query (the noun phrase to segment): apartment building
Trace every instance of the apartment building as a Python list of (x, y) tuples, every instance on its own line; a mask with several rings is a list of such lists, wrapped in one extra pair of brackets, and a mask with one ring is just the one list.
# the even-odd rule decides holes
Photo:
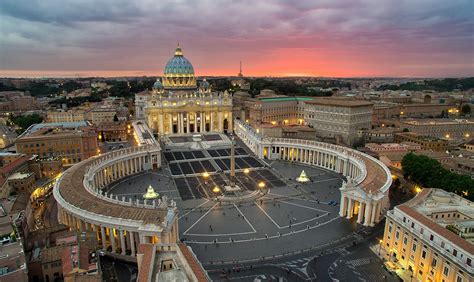
[(444, 282), (453, 281), (460, 282), (473, 281), (474, 270), (473, 266), (474, 252), (474, 245), (467, 240), (474, 234), (474, 228), (462, 228), (468, 226), (473, 226), (474, 220), (474, 204), (458, 195), (439, 189), (431, 189), (425, 188), (415, 198), (403, 204), (397, 206), (392, 210), (387, 212), (387, 216), (383, 239), (380, 243), (383, 250), (384, 259), (390, 263), (407, 270), (414, 281), (440, 281)]

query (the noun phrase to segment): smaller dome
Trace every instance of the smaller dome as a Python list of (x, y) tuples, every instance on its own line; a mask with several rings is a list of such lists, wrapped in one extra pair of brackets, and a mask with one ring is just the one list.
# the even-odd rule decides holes
[(163, 89), (163, 86), (160, 80), (156, 79), (158, 80), (153, 84), (153, 89), (161, 89), (159, 90)]
[(200, 87), (205, 88), (209, 88), (210, 86), (209, 82), (205, 79), (203, 79), (200, 83)]

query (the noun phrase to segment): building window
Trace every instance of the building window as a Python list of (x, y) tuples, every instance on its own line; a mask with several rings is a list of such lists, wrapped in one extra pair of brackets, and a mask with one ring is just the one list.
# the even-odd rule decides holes
[(457, 250), (453, 249), (453, 254), (456, 258), (457, 256)]
[(433, 267), (436, 267), (437, 261), (434, 257), (432, 260), (431, 266)]
[(424, 249), (422, 252), (422, 257), (421, 255), (422, 259), (424, 259), (426, 258), (426, 252)]
[(416, 251), (417, 245), (414, 243), (413, 242), (412, 251), (415, 252)]
[(467, 258), (466, 263), (468, 266), (471, 266), (472, 263), (470, 258)]
[(449, 273), (449, 267), (445, 266), (443, 270), (443, 275), (447, 277), (448, 277)]
[(457, 275), (456, 282), (463, 282), (463, 277), (459, 275)]
[(430, 241), (433, 241), (434, 237), (433, 235), (430, 235)]

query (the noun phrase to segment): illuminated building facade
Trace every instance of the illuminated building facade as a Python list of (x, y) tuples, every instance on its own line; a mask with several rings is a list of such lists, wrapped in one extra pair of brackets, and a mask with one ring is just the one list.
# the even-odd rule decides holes
[(411, 276), (411, 281), (454, 281), (458, 282), (473, 281), (474, 272), (472, 262), (474, 258), (473, 232), (474, 204), (458, 195), (439, 189), (425, 189), (419, 190), (416, 197), (409, 201), (396, 207), (392, 210), (387, 212), (384, 236), (380, 243), (384, 258), (397, 267), (407, 270), (407, 276)]
[(194, 69), (191, 63), (184, 57), (181, 49), (178, 44), (174, 55), (166, 65), (162, 82), (158, 79), (153, 86), (153, 90), (148, 93), (140, 93), (135, 96), (136, 106), (136, 115), (137, 119), (144, 119), (150, 128), (156, 133), (161, 135), (170, 134), (188, 134), (210, 132), (223, 132), (230, 131), (232, 127), (232, 96), (226, 92), (212, 92), (208, 82), (204, 80), (198, 84), (194, 75)]

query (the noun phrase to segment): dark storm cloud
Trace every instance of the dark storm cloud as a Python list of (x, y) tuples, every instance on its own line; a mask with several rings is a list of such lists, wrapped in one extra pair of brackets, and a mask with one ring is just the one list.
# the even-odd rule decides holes
[[(463, 71), (472, 67), (473, 60), (474, 20), (474, 1), (416, 0), (381, 1), (371, 0), (322, 0), (234, 1), (138, 0), (134, 1), (114, 0), (73, 0), (69, 1), (51, 0), (2, 0), (0, 14), (0, 58), (1, 68), (8, 69), (126, 70), (131, 69), (154, 70), (161, 67), (177, 41), (181, 41), (185, 51), (194, 57), (193, 61), (198, 65), (221, 65), (227, 61), (235, 65), (242, 57), (255, 64), (266, 64), (271, 68), (272, 57), (297, 50), (306, 54), (339, 54), (351, 58), (365, 56), (366, 70), (378, 66), (372, 62), (374, 55), (399, 64), (392, 67), (390, 74), (402, 74), (400, 67), (405, 63), (411, 66), (424, 64), (438, 66), (448, 61), (464, 63)], [(431, 74), (442, 74), (442, 68), (436, 67)], [(299, 66), (289, 64), (290, 69)]]
[(92, 21), (105, 22), (125, 22), (144, 14), (134, 3), (134, 1), (118, 0), (112, 0), (96, 1), (90, 0), (79, 1), (45, 0), (2, 0), (1, 14), (28, 21), (36, 21), (46, 23), (70, 25), (79, 22), (88, 22)]

